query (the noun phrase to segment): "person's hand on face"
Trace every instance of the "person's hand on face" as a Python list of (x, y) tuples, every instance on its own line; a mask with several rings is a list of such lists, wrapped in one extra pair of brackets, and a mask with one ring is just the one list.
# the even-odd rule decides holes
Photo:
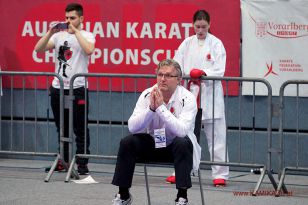
[(72, 34), (73, 33), (74, 34), (78, 29), (71, 23), (69, 23), (68, 27)]
[(68, 32), (72, 34), (75, 34), (80, 28), (81, 24), (83, 20), (83, 16), (79, 16), (77, 12), (78, 11), (69, 11), (71, 12), (66, 12), (65, 16), (66, 20), (66, 21), (69, 25), (68, 26)]

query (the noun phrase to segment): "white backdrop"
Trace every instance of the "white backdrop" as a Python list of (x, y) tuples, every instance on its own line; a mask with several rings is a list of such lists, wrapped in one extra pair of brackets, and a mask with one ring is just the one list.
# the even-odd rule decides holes
[[(308, 14), (307, 10), (308, 6), (308, 0), (291, 0), (287, 1), (281, 0), (241, 0), (242, 24), (242, 77), (252, 77), (263, 78), (271, 83), (273, 90), (273, 96), (279, 95), (279, 89), (282, 83), (288, 80), (308, 80)], [(256, 95), (267, 95), (267, 90), (265, 86), (256, 86)], [(243, 84), (243, 94), (250, 95), (252, 92), (251, 84)], [(289, 86), (285, 93), (286, 96), (292, 96), (296, 95), (295, 86)], [(301, 89), (300, 96), (308, 96), (308, 88), (306, 89)]]

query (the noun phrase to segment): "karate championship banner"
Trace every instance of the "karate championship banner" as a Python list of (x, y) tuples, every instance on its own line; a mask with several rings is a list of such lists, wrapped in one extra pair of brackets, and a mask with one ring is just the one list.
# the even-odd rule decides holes
[[(273, 1), (257, 0), (241, 0), (242, 24), (242, 65), (243, 77), (252, 77), (263, 78), (270, 82), (273, 90), (273, 96), (278, 96), (282, 83), (288, 80), (308, 80), (308, 12), (307, 13), (308, 4), (308, 0)], [(288, 86), (285, 92), (285, 96), (292, 96), (296, 95), (296, 86)], [(267, 95), (267, 91), (266, 86), (256, 86), (256, 95)], [(251, 84), (243, 84), (243, 93), (248, 95), (252, 92)], [(300, 96), (308, 96), (308, 89), (301, 89)]]
[[(225, 76), (239, 76), (240, 30), (240, 5), (239, 1), (219, 0), (158, 0), (154, 1), (150, 0), (89, 0), (80, 2), (84, 8), (84, 20), (83, 29), (92, 32), (96, 37), (95, 51), (90, 58), (89, 72), (94, 73), (148, 74), (154, 74), (157, 63), (161, 60), (173, 57), (176, 50), (182, 41), (187, 37), (193, 34), (192, 17), (195, 11), (199, 9), (205, 9), (211, 14), (211, 32), (223, 41), (227, 52), (227, 67)], [(54, 72), (55, 51), (51, 50), (44, 53), (37, 53), (33, 51), (36, 43), (47, 31), (52, 21), (65, 21), (65, 6), (72, 1), (54, 0), (39, 0), (35, 1), (19, 0), (1, 0), (0, 5), (2, 9), (0, 16), (0, 23), (2, 27), (0, 34), (0, 49), (1, 53), (0, 60), (3, 70), (16, 71)], [(120, 82), (112, 86), (113, 91), (120, 89)], [(28, 79), (26, 86), (32, 89), (34, 83)], [(19, 80), (14, 80), (14, 87), (21, 87)], [(4, 87), (9, 87), (10, 83), (4, 79)], [(94, 86), (90, 82), (90, 88)]]

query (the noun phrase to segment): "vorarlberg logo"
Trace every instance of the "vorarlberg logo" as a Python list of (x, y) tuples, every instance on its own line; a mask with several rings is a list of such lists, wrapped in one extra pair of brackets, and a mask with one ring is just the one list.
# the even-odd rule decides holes
[(255, 22), (255, 35), (260, 38), (263, 38), (266, 34), (266, 22)]
[(273, 70), (273, 66), (272, 61), (270, 65), (266, 63), (267, 69), (268, 70), (266, 74), (265, 73), (264, 78), (268, 76), (270, 74), (277, 75), (278, 77), (278, 74)]
[(279, 38), (291, 39), (292, 38), (298, 38), (308, 36), (308, 24), (302, 24), (298, 22), (294, 22), (282, 23), (269, 20), (267, 21), (259, 21), (254, 18), (251, 14), (249, 14), (252, 20), (254, 21), (255, 25), (255, 33), (256, 37), (260, 38), (264, 38), (267, 34), (274, 37)]

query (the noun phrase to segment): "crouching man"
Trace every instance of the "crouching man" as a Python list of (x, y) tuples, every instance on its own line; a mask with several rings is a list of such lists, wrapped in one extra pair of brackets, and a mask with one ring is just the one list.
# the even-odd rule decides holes
[(194, 127), (197, 110), (196, 100), (192, 93), (181, 86), (182, 74), (180, 65), (174, 60), (167, 59), (160, 62), (156, 70), (157, 78), (157, 82), (154, 86), (143, 91), (138, 100), (135, 108), (131, 116), (128, 121), (128, 126), (129, 130), (132, 134), (122, 139), (120, 143), (115, 171), (112, 184), (119, 187), (119, 191), (116, 195), (112, 205), (128, 205), (132, 203), (132, 196), (128, 190), (131, 186), (136, 162), (173, 162), (176, 176), (176, 188), (178, 191), (175, 201), (175, 205), (184, 205), (188, 204), (187, 189), (192, 186), (191, 179), (191, 170), (198, 170), (200, 159), (201, 149), (194, 134)]

